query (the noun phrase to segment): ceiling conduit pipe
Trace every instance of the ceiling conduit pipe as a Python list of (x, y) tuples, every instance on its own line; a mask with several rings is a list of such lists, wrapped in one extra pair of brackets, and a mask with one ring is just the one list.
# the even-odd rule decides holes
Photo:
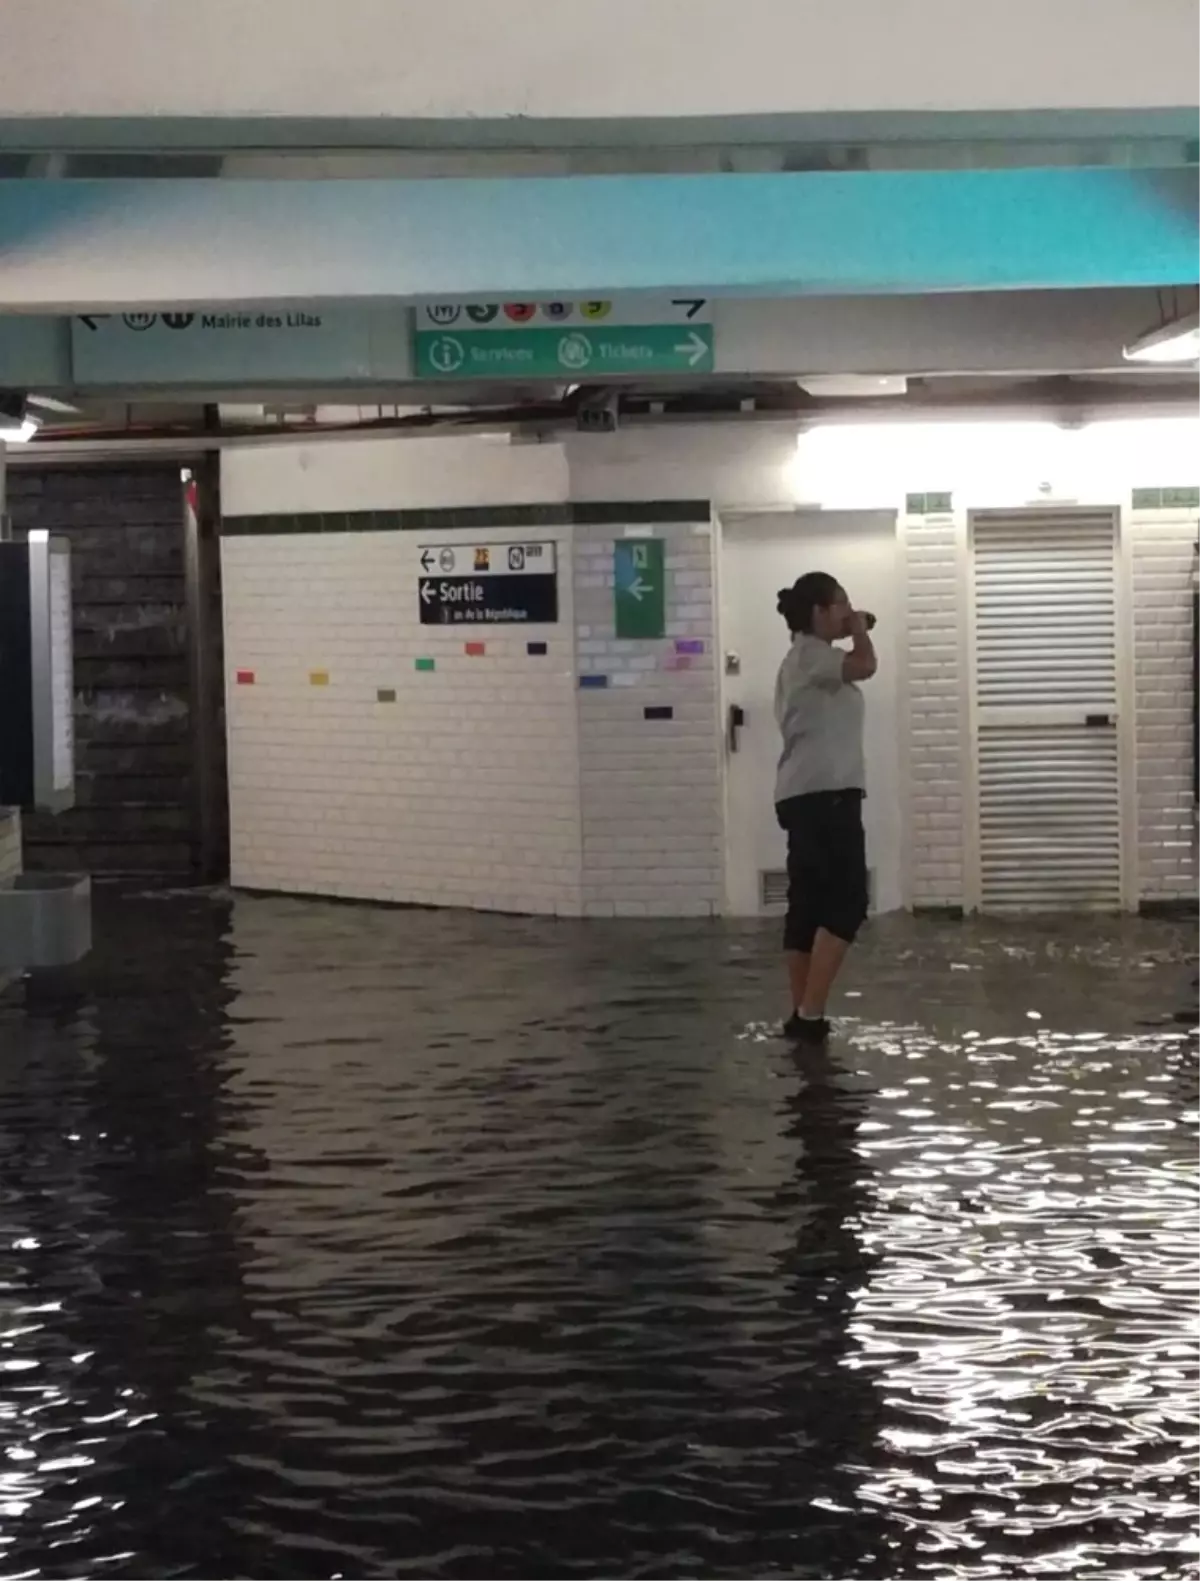
[(1195, 816), (1200, 820), (1200, 530), (1198, 530), (1192, 557), (1192, 798), (1195, 804)]

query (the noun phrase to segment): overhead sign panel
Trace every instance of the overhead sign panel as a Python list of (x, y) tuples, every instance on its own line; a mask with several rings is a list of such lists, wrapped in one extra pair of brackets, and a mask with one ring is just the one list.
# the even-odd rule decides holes
[(404, 308), (240, 309), (228, 306), (209, 310), (82, 315), (71, 320), (73, 371), (76, 384), (155, 385), (195, 386), (220, 382), (247, 385), (308, 380), (327, 383), (355, 379), (408, 378), (412, 370)]
[(420, 624), (447, 625), (553, 623), (559, 619), (555, 547), (552, 543), (506, 544), (463, 545), (423, 545), (418, 550), (421, 575), (417, 586)]
[(533, 301), (478, 301), (427, 305), (417, 311), (414, 359), (418, 376), (432, 380), (549, 379), (583, 382), (623, 375), (709, 373), (714, 367), (714, 334), (711, 305), (704, 297), (616, 297), (608, 299)]

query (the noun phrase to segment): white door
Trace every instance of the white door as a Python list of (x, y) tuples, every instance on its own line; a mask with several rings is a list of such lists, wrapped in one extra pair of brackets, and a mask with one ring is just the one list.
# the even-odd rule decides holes
[(993, 913), (1047, 910), (1119, 910), (1122, 896), (1122, 806), (1126, 769), (1118, 720), (1116, 584), (1117, 511), (1105, 509), (1037, 509), (982, 512), (971, 515), (974, 644), (973, 713), (978, 863), (977, 889), (981, 911)]
[[(785, 881), (785, 843), (774, 816), (774, 783), (781, 742), (773, 714), (774, 680), (789, 643), (786, 624), (775, 611), (778, 591), (809, 571), (826, 571), (841, 581), (855, 604), (876, 614), (880, 625), (874, 635), (880, 662), (879, 674), (863, 687), (866, 700), (865, 742), (868, 792), (864, 810), (873, 912), (902, 907), (901, 815), (897, 720), (898, 620), (901, 598), (895, 515), (889, 512), (789, 512), (723, 517), (720, 572), (721, 636), (726, 726), (726, 866), (729, 910), (732, 915), (751, 916), (781, 911)], [(730, 709), (741, 709), (744, 724), (730, 729)]]

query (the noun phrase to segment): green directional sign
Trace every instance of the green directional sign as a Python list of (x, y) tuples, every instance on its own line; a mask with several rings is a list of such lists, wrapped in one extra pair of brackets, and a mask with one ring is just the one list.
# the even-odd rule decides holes
[(527, 303), (479, 303), (435, 305), (417, 310), (414, 359), (417, 377), (434, 380), (543, 379), (585, 381), (623, 375), (710, 373), (714, 367), (714, 332), (708, 302), (695, 298), (672, 299), (620, 298), (609, 301)]
[(664, 543), (659, 539), (617, 541), (614, 547), (614, 606), (615, 634), (618, 639), (660, 638), (665, 635), (665, 580)]

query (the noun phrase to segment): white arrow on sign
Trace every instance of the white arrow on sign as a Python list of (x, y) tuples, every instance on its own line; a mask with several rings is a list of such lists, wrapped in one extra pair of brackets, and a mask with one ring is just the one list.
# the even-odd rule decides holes
[(427, 605), (437, 597), (433, 583), (423, 581), (420, 585), (420, 596), (423, 602)]
[(648, 584), (644, 583), (640, 577), (632, 582), (626, 591), (640, 603), (646, 593), (652, 592), (652, 587)]
[(674, 350), (686, 356), (690, 366), (694, 366), (706, 355), (708, 348), (706, 340), (693, 330), (685, 341), (675, 345)]

